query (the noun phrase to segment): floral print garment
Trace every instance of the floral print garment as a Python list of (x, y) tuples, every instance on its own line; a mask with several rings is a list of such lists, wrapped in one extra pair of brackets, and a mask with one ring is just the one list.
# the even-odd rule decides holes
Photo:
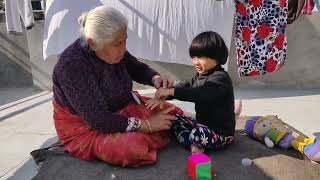
[(184, 147), (189, 149), (191, 145), (195, 145), (198, 147), (203, 149), (216, 151), (221, 150), (226, 146), (232, 143), (234, 138), (233, 136), (224, 136), (216, 132), (208, 127), (204, 125), (200, 124), (198, 120), (193, 118), (182, 115), (175, 115), (177, 116), (177, 120), (176, 120), (172, 123), (171, 132), (179, 143)]
[(287, 0), (244, 0), (246, 1), (235, 0), (236, 8), (236, 16), (235, 20), (236, 24), (236, 31), (235, 35), (237, 58), (239, 77), (260, 75), (273, 72), (279, 69), (284, 65), (286, 57), (287, 41), (286, 37), (287, 17), (288, 8), (287, 7)]

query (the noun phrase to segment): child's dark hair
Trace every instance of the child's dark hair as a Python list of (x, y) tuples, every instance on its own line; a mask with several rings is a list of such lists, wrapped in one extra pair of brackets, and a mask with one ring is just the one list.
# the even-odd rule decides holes
[(211, 31), (205, 31), (207, 32), (203, 32), (198, 35), (193, 39), (189, 49), (189, 53), (191, 58), (196, 57), (205, 57), (209, 58), (214, 59), (218, 62), (217, 63), (222, 65), (226, 63), (228, 55), (228, 48), (227, 48), (223, 39), (218, 33)]

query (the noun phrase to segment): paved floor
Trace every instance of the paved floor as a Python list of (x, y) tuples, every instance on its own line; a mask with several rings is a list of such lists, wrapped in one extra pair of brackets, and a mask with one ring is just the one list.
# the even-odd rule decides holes
[[(32, 178), (36, 173), (37, 168), (29, 154), (31, 151), (40, 147), (44, 147), (54, 141), (56, 135), (55, 132), (52, 119), (52, 106), (51, 102), (52, 96), (51, 92), (40, 91), (35, 88), (25, 88), (21, 89), (0, 89), (0, 175), (0, 179), (9, 179), (13, 180), (28, 179)], [(320, 107), (320, 90), (278, 90), (274, 89), (258, 90), (248, 90), (242, 89), (235, 91), (236, 99), (243, 99), (243, 109), (242, 114), (247, 115), (259, 115), (276, 114), (286, 122), (290, 124), (307, 135), (320, 134), (320, 124), (317, 106)], [(193, 104), (179, 101), (173, 101), (174, 104), (178, 105), (188, 112), (193, 112)], [(154, 90), (141, 90), (141, 94), (152, 94)]]

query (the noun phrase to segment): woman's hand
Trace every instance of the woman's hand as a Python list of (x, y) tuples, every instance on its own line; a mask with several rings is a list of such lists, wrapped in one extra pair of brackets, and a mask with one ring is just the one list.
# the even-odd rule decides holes
[(165, 88), (171, 88), (173, 87), (173, 83), (175, 83), (167, 77), (158, 75), (156, 75), (152, 77), (152, 82), (155, 88), (158, 89), (162, 87)]
[(160, 99), (165, 99), (169, 96), (174, 96), (174, 88), (168, 88), (170, 89), (166, 88), (160, 88), (156, 91), (155, 95), (155, 99), (162, 100)]
[(152, 99), (147, 100), (145, 104), (147, 108), (148, 109), (153, 110), (155, 107), (160, 106), (160, 109), (164, 108), (163, 107), (164, 102), (165, 104), (165, 99), (163, 99), (159, 100), (154, 98)]
[(147, 133), (151, 133), (170, 129), (171, 125), (172, 125), (172, 121), (176, 120), (176, 116), (174, 115), (169, 115), (168, 113), (173, 110), (174, 110), (175, 107), (173, 105), (172, 107), (165, 109), (152, 116), (148, 119), (150, 125), (150, 129), (147, 121), (142, 120), (141, 127), (140, 125), (139, 131), (142, 132)]

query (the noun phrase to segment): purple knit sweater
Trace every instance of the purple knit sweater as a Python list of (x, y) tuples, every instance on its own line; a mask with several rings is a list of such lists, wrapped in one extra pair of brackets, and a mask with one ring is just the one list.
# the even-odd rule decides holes
[(78, 115), (88, 123), (92, 128), (104, 133), (115, 132), (121, 132), (125, 131), (128, 124), (128, 118), (114, 113), (125, 107), (128, 103), (133, 101), (131, 93), (133, 83), (132, 80), (142, 84), (152, 85), (151, 78), (158, 73), (148, 66), (140, 62), (128, 52), (126, 52), (123, 59), (117, 64), (108, 64), (99, 59), (91, 49), (79, 38), (65, 50), (61, 55), (58, 62), (55, 67), (53, 73), (53, 86), (54, 98), (61, 106), (66, 107), (74, 114)]

